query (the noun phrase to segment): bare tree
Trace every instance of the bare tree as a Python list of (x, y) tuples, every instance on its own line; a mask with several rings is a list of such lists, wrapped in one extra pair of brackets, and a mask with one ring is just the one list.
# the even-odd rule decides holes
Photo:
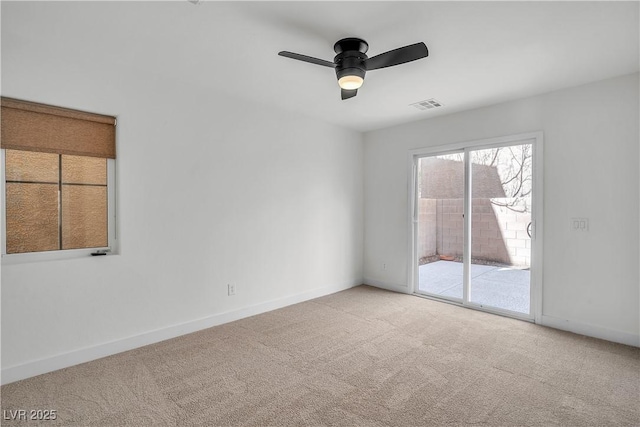
[(473, 163), (484, 164), (492, 167), (496, 167), (505, 193), (505, 199), (491, 199), (491, 203), (521, 213), (530, 212), (530, 204), (529, 200), (532, 192), (532, 147), (529, 143), (520, 145), (504, 147), (474, 152), (477, 156), (472, 157)]
[[(532, 148), (531, 143), (513, 146), (480, 150), (471, 152), (472, 165), (482, 165), (496, 168), (505, 196), (504, 198), (492, 198), (491, 203), (497, 206), (504, 207), (510, 210), (521, 213), (530, 212), (530, 204), (529, 200), (532, 190)], [(460, 162), (464, 162), (464, 153), (457, 153), (448, 155), (438, 156), (440, 158)]]

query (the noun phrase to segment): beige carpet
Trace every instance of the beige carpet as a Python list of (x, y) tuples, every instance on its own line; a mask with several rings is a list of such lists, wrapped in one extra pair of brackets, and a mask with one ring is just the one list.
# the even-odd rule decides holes
[[(2, 409), (56, 409), (58, 419), (41, 425), (87, 426), (202, 425), (300, 426), (309, 425), (378, 426), (492, 425), (585, 426), (640, 425), (640, 350), (433, 301), (362, 286), (353, 289), (103, 359), (1, 387)], [(2, 425), (21, 424), (4, 420)]]

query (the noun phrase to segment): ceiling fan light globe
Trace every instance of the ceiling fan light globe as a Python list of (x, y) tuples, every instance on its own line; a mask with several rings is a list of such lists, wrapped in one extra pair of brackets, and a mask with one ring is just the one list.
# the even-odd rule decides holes
[(348, 75), (341, 77), (338, 81), (339, 86), (343, 89), (348, 90), (353, 90), (357, 89), (361, 87), (363, 83), (363, 78), (359, 76), (355, 75)]

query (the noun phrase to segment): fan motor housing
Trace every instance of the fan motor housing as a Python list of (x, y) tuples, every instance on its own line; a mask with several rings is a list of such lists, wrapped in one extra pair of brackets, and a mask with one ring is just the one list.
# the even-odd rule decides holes
[(336, 65), (335, 70), (338, 79), (346, 75), (356, 75), (364, 79), (366, 71), (365, 62), (368, 56), (358, 51), (347, 51), (339, 54), (335, 57), (334, 61)]
[(366, 71), (365, 62), (368, 58), (366, 54), (368, 50), (368, 43), (362, 39), (356, 38), (344, 38), (335, 43), (334, 50), (337, 54), (333, 60), (336, 65), (335, 69), (338, 80), (342, 77), (348, 75), (355, 75), (364, 79)]

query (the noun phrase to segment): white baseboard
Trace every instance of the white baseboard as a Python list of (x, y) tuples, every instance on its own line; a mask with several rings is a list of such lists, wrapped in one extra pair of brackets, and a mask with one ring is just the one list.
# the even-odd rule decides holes
[(390, 283), (375, 279), (368, 278), (364, 278), (364, 284), (396, 292), (409, 294), (409, 287), (405, 284), (396, 284)]
[(147, 332), (126, 338), (72, 351), (58, 355), (1, 369), (1, 384), (6, 384), (72, 366), (137, 348), (208, 328), (259, 314), (341, 291), (360, 285), (359, 280), (320, 288), (298, 294), (280, 298), (240, 309), (222, 313), (168, 327)]
[(541, 323), (542, 325), (575, 333), (614, 342), (637, 347), (640, 347), (640, 336), (636, 334), (610, 329), (603, 327), (568, 320), (552, 316), (542, 315)]

